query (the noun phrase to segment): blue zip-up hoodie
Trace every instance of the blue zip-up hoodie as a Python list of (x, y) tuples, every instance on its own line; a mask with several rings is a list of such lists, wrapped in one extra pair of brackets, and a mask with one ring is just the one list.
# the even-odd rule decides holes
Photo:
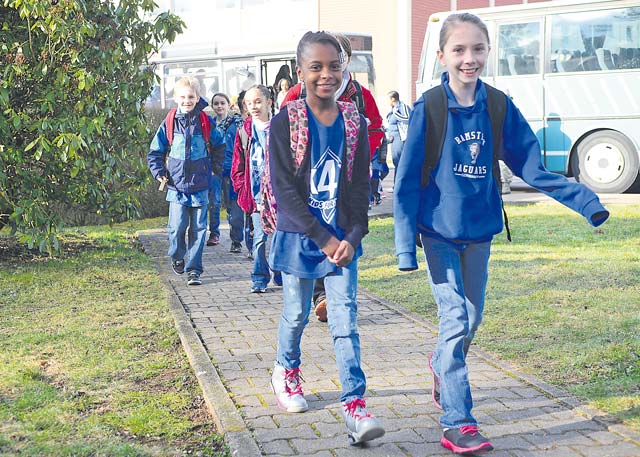
[(230, 114), (224, 119), (214, 126), (220, 131), (223, 136), (225, 144), (225, 152), (223, 164), (223, 176), (230, 176), (232, 165), (234, 147), (237, 130), (243, 126), (243, 121), (242, 117), (236, 114)]
[[(201, 111), (209, 104), (201, 97), (195, 108), (190, 113), (182, 113), (178, 109), (174, 122), (174, 139), (165, 165), (165, 158), (169, 145), (166, 134), (166, 119), (162, 122), (151, 143), (147, 159), (150, 171), (155, 179), (161, 176), (169, 177), (168, 187), (177, 191), (190, 194), (210, 188), (210, 182), (212, 175), (212, 158), (208, 156), (199, 116)], [(211, 141), (214, 146), (220, 146), (223, 141), (222, 134), (216, 129), (214, 120), (209, 116), (211, 128)]]
[[(416, 232), (456, 243), (489, 242), (503, 227), (500, 192), (493, 176), (493, 143), (490, 120), (486, 106), (486, 90), (482, 81), (478, 80), (474, 105), (467, 107), (459, 106), (448, 84), (448, 73), (443, 73), (442, 80), (448, 98), (448, 119), (440, 161), (432, 171), (428, 185), (422, 189), (421, 176), (425, 153), (426, 119), (424, 95), (415, 104), (410, 119), (407, 139), (396, 173), (394, 189), (394, 224), (396, 252), (400, 270), (417, 270), (416, 249)], [(601, 204), (596, 194), (582, 184), (568, 181), (564, 176), (550, 172), (541, 164), (541, 151), (537, 138), (520, 112), (508, 97), (502, 140), (502, 158), (512, 171), (530, 185), (584, 216), (594, 227), (602, 224), (610, 214)]]

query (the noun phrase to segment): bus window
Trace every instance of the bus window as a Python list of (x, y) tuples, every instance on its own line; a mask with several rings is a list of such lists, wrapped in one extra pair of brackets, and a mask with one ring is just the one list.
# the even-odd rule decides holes
[(551, 71), (555, 73), (582, 71), (599, 71), (640, 68), (640, 7), (628, 8), (552, 15), (551, 20)]
[(529, 23), (503, 24), (499, 26), (498, 51), (498, 67), (497, 72), (498, 76), (539, 74), (540, 50), (540, 22), (531, 22)]
[(362, 54), (354, 52), (349, 63), (348, 70), (352, 75), (353, 79), (357, 80), (372, 92), (375, 92), (375, 71), (373, 65), (373, 59), (371, 54)]
[(249, 89), (252, 86), (258, 83), (258, 73), (256, 62), (253, 60), (230, 61), (224, 61), (224, 74), (227, 86), (226, 89), (227, 93), (230, 97), (238, 95), (241, 91)]
[(170, 63), (163, 65), (162, 77), (164, 90), (163, 103), (163, 108), (170, 108), (174, 107), (173, 94), (173, 87), (176, 81), (185, 75), (193, 76), (199, 81), (200, 87), (200, 95), (208, 101), (214, 93), (220, 91), (219, 82), (220, 77), (219, 70), (219, 65), (217, 61), (207, 60), (209, 61), (196, 61), (190, 62)]

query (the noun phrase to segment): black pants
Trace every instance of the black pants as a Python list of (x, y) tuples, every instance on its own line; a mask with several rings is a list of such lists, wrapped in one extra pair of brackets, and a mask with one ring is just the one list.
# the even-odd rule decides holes
[(318, 299), (318, 297), (325, 297), (325, 295), (324, 278), (319, 278), (314, 281), (313, 302), (314, 306)]

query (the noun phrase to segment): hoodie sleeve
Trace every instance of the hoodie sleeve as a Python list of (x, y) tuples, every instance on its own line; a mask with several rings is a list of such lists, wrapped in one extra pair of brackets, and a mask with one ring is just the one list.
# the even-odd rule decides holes
[(154, 137), (151, 143), (147, 158), (148, 165), (151, 173), (155, 180), (162, 176), (167, 176), (167, 171), (165, 165), (165, 160), (168, 144), (166, 133), (165, 121), (163, 120)]
[[(219, 176), (222, 172), (225, 155), (225, 150), (226, 146), (224, 141), (224, 137), (221, 131), (217, 128), (212, 128), (210, 132), (210, 139), (213, 149), (211, 153), (211, 164), (213, 173)], [(211, 126), (215, 126), (215, 122), (211, 116), (209, 116), (209, 121)]]
[[(358, 140), (358, 144), (352, 172), (352, 180), (350, 184), (348, 196), (344, 195), (348, 200), (349, 216), (350, 223), (344, 236), (344, 240), (348, 241), (355, 249), (360, 243), (362, 239), (368, 232), (368, 211), (370, 186), (369, 179), (369, 144), (365, 118), (360, 114), (360, 128)], [(340, 179), (346, 179), (344, 173)]]
[(384, 134), (381, 129), (383, 121), (374, 98), (370, 91), (364, 87), (361, 87), (362, 91), (365, 111), (366, 116), (369, 121), (368, 129), (370, 152), (370, 158), (373, 158), (377, 149), (380, 145)]
[(609, 216), (609, 211), (603, 207), (597, 195), (583, 184), (570, 181), (565, 177), (559, 174), (550, 172), (544, 167), (541, 161), (541, 149), (538, 140), (523, 116), (511, 100), (508, 100), (504, 127), (503, 146), (503, 156), (505, 162), (514, 173), (528, 184), (583, 216), (592, 226), (598, 226), (605, 222)]
[(243, 148), (241, 136), (241, 129), (245, 129), (244, 125), (237, 129), (234, 143), (234, 147), (232, 159), (231, 178), (233, 186), (235, 192), (238, 192), (244, 186), (245, 174), (245, 152)]
[(281, 110), (283, 109), (288, 102), (298, 99), (300, 96), (302, 91), (302, 87), (301, 83), (297, 83), (292, 87), (290, 89), (285, 96), (281, 104), (280, 109)]
[(403, 271), (410, 271), (418, 268), (416, 252), (417, 219), (421, 197), (421, 178), (424, 155), (426, 128), (426, 122), (424, 104), (424, 98), (420, 98), (415, 104), (409, 120), (407, 139), (396, 172), (394, 187), (394, 231), (395, 245), (399, 269)]

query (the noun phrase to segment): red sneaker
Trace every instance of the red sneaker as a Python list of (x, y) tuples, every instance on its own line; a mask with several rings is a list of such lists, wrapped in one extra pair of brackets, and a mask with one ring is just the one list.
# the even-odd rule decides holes
[(478, 432), (477, 426), (464, 426), (459, 428), (449, 429), (445, 431), (441, 439), (441, 445), (457, 454), (478, 453), (488, 452), (494, 449), (489, 440)]

